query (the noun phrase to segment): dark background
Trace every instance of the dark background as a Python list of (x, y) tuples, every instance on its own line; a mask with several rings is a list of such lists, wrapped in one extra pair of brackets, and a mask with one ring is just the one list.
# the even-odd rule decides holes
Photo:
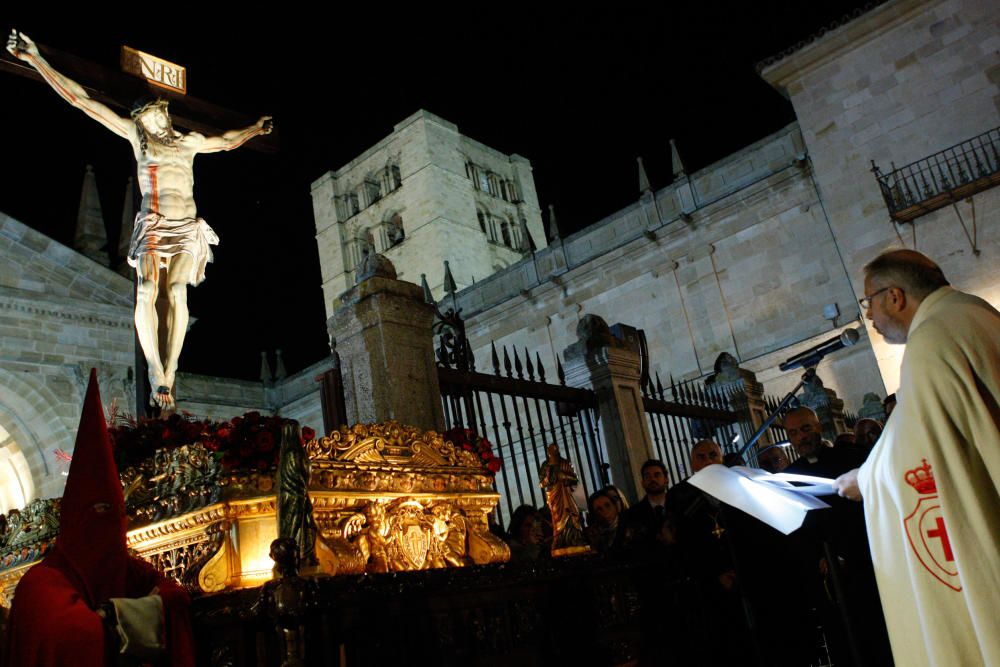
[[(189, 304), (198, 321), (189, 334), (181, 360), (181, 371), (256, 379), (261, 349), (283, 348), (288, 372), (294, 372), (327, 355), (325, 316), (309, 188), (328, 169), (338, 168), (390, 133), (393, 125), (422, 107), (457, 124), (462, 133), (503, 152), (520, 154), (531, 160), (541, 206), (555, 205), (562, 235), (576, 231), (633, 202), (638, 196), (635, 156), (643, 156), (654, 190), (671, 180), (669, 138), (675, 138), (689, 174), (794, 121), (791, 105), (757, 75), (754, 64), (791, 46), (861, 6), (859, 1), (805, 3), (774, 1), (665, 3), (639, 9), (625, 4), (561, 11), (495, 3), (468, 3), (447, 11), (422, 8), (406, 11), (375, 3), (353, 12), (331, 2), (321, 14), (274, 5), (271, 15), (251, 16), (236, 10), (228, 18), (179, 13), (139, 16), (133, 4), (116, 16), (87, 13), (71, 16), (17, 10), (0, 25), (6, 34), (14, 26), (40, 43), (117, 70), (120, 46), (125, 44), (188, 67), (188, 94), (251, 116), (273, 115), (281, 150), (270, 154), (248, 149), (202, 156), (196, 160), (196, 197), (200, 213), (222, 237), (204, 283), (189, 293)], [(0, 161), (0, 210), (61, 242), (71, 246), (85, 164), (94, 165), (113, 256), (117, 244), (126, 178), (135, 172), (130, 146), (58, 98), (44, 84), (0, 72), (0, 125), (3, 129), (3, 157)]]

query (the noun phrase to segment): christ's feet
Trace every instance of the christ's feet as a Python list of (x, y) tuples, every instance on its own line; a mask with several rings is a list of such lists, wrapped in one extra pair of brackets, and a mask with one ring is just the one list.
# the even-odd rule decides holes
[(160, 385), (155, 387), (150, 396), (150, 405), (160, 408), (163, 411), (173, 411), (174, 405), (174, 401), (172, 396), (170, 387), (165, 385)]

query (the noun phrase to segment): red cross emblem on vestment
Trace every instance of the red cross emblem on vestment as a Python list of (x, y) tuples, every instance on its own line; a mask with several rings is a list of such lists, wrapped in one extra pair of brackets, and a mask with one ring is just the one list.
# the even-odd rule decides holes
[(924, 459), (921, 466), (906, 473), (904, 480), (921, 494), (913, 511), (904, 521), (907, 537), (920, 563), (939, 581), (955, 591), (961, 591), (962, 587), (951, 543), (948, 534), (930, 465)]

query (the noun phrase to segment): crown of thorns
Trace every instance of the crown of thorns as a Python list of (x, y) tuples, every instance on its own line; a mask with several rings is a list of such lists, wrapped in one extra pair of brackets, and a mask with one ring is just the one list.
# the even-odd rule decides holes
[(137, 119), (142, 115), (148, 111), (159, 108), (166, 112), (168, 107), (168, 101), (162, 98), (158, 98), (151, 100), (147, 98), (138, 100), (134, 103), (131, 113), (132, 119)]

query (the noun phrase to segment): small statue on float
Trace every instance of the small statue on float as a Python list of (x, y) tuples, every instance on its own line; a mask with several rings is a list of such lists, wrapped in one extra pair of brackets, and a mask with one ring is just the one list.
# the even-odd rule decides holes
[(547, 458), (541, 465), (539, 471), (540, 486), (545, 490), (547, 504), (551, 514), (553, 534), (551, 553), (555, 557), (587, 553), (591, 551), (584, 538), (579, 508), (573, 496), (573, 491), (578, 484), (579, 480), (570, 461), (560, 455), (556, 443), (551, 443), (546, 448)]
[(279, 538), (290, 538), (297, 546), (299, 563), (308, 568), (318, 565), (316, 554), (316, 543), (318, 532), (308, 491), (309, 473), (307, 457), (302, 443), (298, 425), (294, 422), (289, 422), (283, 425), (277, 477), (277, 494), (276, 509)]

